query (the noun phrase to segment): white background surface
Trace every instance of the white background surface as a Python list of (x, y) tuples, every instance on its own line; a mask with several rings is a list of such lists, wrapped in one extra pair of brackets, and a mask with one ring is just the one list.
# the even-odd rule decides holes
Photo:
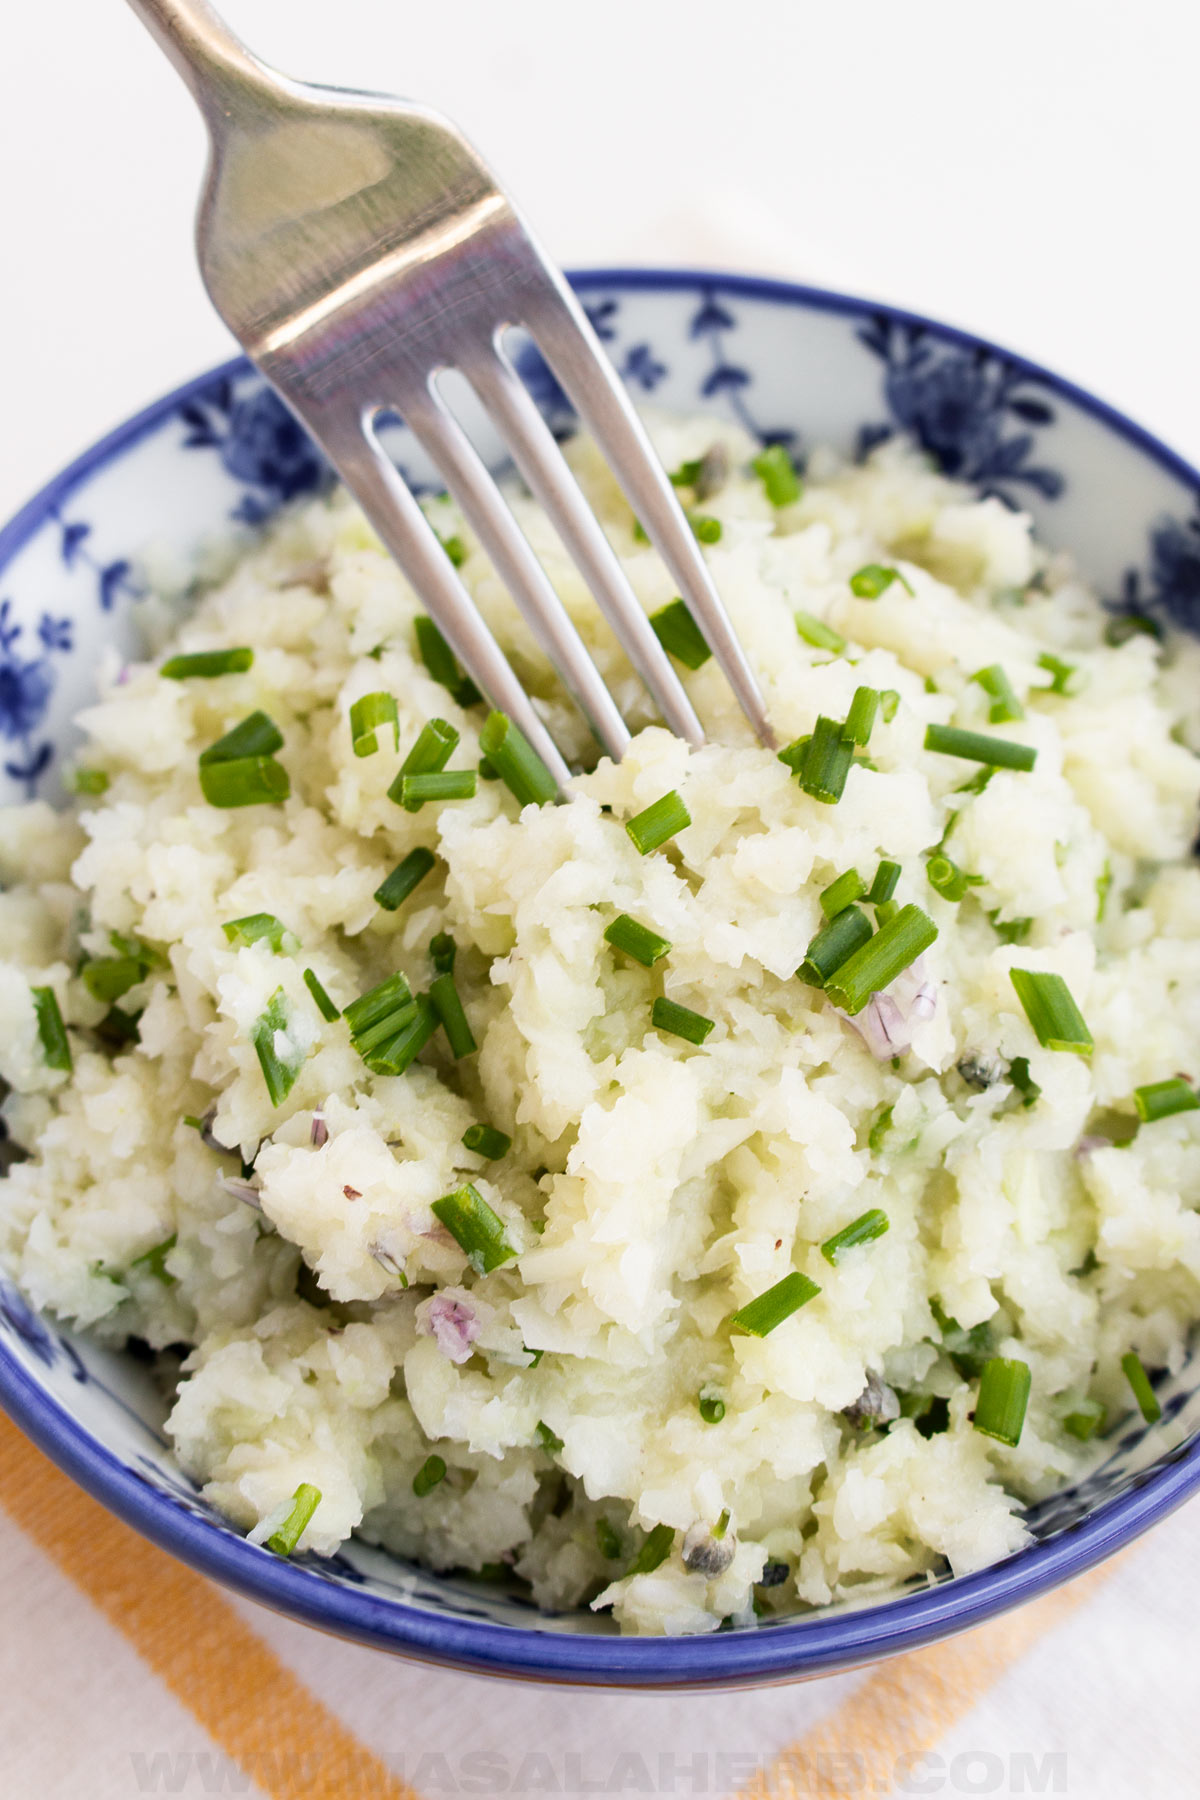
[[(988, 334), (1086, 384), (1200, 460), (1200, 7), (1184, 0), (758, 0), (435, 0), (225, 0), (225, 14), (265, 58), (301, 76), (413, 95), (449, 111), (487, 155), (554, 251), (566, 264), (689, 261), (789, 274), (903, 303)], [(203, 166), (203, 132), (184, 89), (121, 0), (5, 0), (0, 58), (0, 417), (0, 519), (92, 438), (169, 386), (230, 353), (231, 342), (203, 296), (191, 254), (191, 217)]]

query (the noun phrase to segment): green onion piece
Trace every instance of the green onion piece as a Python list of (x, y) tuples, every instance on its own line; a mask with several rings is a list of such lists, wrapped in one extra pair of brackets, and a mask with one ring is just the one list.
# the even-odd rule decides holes
[(373, 1023), (352, 1033), (353, 1046), (365, 1060), (373, 1058), (402, 1033), (406, 1033), (418, 1018), (418, 999), (412, 998), (402, 1001)]
[(674, 1544), (675, 1530), (667, 1524), (658, 1524), (647, 1536), (634, 1560), (626, 1571), (626, 1578), (654, 1572), (667, 1558)]
[(418, 1498), (423, 1498), (445, 1479), (447, 1466), (443, 1458), (435, 1453), (428, 1457), (417, 1472), (412, 1481), (412, 1491)]
[(36, 1017), (38, 1033), (47, 1068), (70, 1073), (73, 1068), (72, 1053), (56, 995), (50, 986), (31, 988)]
[(868, 1145), (871, 1151), (878, 1153), (883, 1149), (887, 1136), (892, 1126), (894, 1107), (889, 1105), (882, 1108), (873, 1121), (868, 1134)]
[(303, 979), (323, 1018), (328, 1022), (332, 1023), (340, 1017), (340, 1009), (336, 1006), (313, 970), (307, 968), (303, 973)]
[(1062, 1421), (1064, 1429), (1071, 1435), (1081, 1441), (1088, 1441), (1098, 1433), (1102, 1433), (1106, 1418), (1106, 1410), (1100, 1402), (1090, 1399), (1084, 1399), (1070, 1412), (1065, 1415)]
[(604, 931), (605, 940), (644, 966), (651, 967), (672, 949), (671, 943), (626, 914), (619, 914)]
[(402, 973), (396, 972), (352, 1002), (343, 1011), (352, 1036), (357, 1036), (400, 1008), (413, 1003), (410, 985)]
[[(977, 795), (982, 793), (987, 788), (996, 772), (995, 767), (981, 767), (974, 775), (954, 789), (954, 793)], [(947, 830), (947, 835), (957, 817), (957, 811), (951, 814)]]
[(1134, 1090), (1133, 1100), (1140, 1119), (1144, 1123), (1153, 1122), (1180, 1113), (1200, 1109), (1200, 1098), (1189, 1082), (1181, 1078), (1173, 1078), (1142, 1086)]
[(488, 1160), (496, 1160), (505, 1156), (511, 1147), (512, 1139), (506, 1134), (487, 1124), (478, 1123), (469, 1127), (462, 1137), (462, 1143), (470, 1151)]
[(843, 728), (840, 722), (822, 715), (817, 718), (799, 775), (800, 785), (807, 794), (824, 804), (836, 804), (841, 797), (853, 758), (853, 745), (843, 739)]
[(927, 727), (924, 742), (925, 749), (998, 767), (1028, 772), (1036, 765), (1037, 749), (1013, 741), (950, 726), (930, 723)]
[(292, 954), (300, 948), (300, 941), (276, 916), (268, 913), (258, 913), (223, 923), (222, 930), (231, 945), (237, 947), (249, 946), (258, 941), (267, 941), (273, 952)]
[(1087, 676), (1078, 667), (1061, 659), (1052, 653), (1046, 652), (1038, 656), (1038, 666), (1050, 673), (1052, 678), (1048, 688), (1043, 691), (1065, 696), (1074, 696), (1086, 684)]
[(384, 1076), (398, 1076), (406, 1070), (436, 1031), (439, 1022), (437, 1013), (426, 995), (417, 996), (411, 1010), (405, 1014), (394, 1035), (370, 1050), (358, 1045), (365, 1064), (372, 1072)]
[(303, 1054), (281, 1055), (276, 1046), (277, 1034), (287, 1035), (288, 1025), (285, 991), (280, 986), (255, 1024), (251, 1035), (272, 1105), (278, 1107), (287, 1096), (296, 1080), (304, 1061)]
[(900, 909), (899, 904), (896, 900), (889, 900), (875, 904), (875, 915), (877, 927), (882, 927), (896, 917)]
[(1022, 944), (1029, 938), (1033, 923), (1032, 918), (1019, 918), (1007, 921), (1001, 920), (998, 909), (987, 916), (1001, 941), (1007, 944)]
[(880, 695), (878, 691), (866, 686), (860, 686), (856, 690), (843, 727), (843, 736), (845, 740), (859, 746), (864, 746), (868, 744), (875, 722), (879, 707)]
[(855, 905), (846, 908), (820, 930), (808, 945), (804, 960), (797, 971), (798, 978), (815, 987), (823, 988), (830, 977), (859, 949), (872, 938), (872, 927), (865, 914)]
[(226, 809), (258, 804), (278, 804), (290, 796), (290, 780), (286, 769), (270, 756), (237, 757), (206, 763), (201, 759), (199, 770), (200, 786), (205, 799), (211, 805)]
[(801, 497), (802, 487), (797, 470), (786, 448), (780, 443), (768, 445), (754, 460), (751, 466), (762, 482), (767, 498), (772, 506), (779, 508), (792, 504)]
[(684, 601), (679, 597), (650, 615), (649, 621), (664, 649), (691, 670), (696, 671), (709, 660), (712, 653)]
[(1060, 975), (1012, 968), (1009, 972), (1011, 981), (1029, 1021), (1044, 1048), (1090, 1056), (1094, 1046), (1093, 1038), (1064, 980)]
[(801, 736), (778, 753), (777, 759), (798, 775), (802, 768), (812, 737), (812, 733)]
[(177, 1285), (177, 1278), (166, 1269), (165, 1260), (167, 1256), (177, 1243), (177, 1233), (173, 1235), (135, 1258), (130, 1265), (131, 1269), (143, 1269), (149, 1276), (167, 1286)]
[(348, 719), (355, 757), (365, 758), (378, 752), (378, 731), (391, 725), (394, 751), (399, 749), (399, 727), (397, 701), (392, 694), (384, 692), (374, 692), (363, 696), (351, 705)]
[(668, 478), (673, 485), (679, 487), (694, 487), (701, 476), (705, 458), (685, 459), (677, 469), (669, 473)]
[(78, 767), (73, 771), (70, 784), (73, 792), (79, 795), (102, 795), (110, 786), (110, 777), (106, 771), (94, 768)]
[(596, 1520), (595, 1532), (597, 1545), (601, 1555), (608, 1561), (617, 1560), (622, 1552), (621, 1539), (611, 1523), (602, 1517)]
[(898, 710), (900, 702), (900, 696), (897, 690), (884, 689), (880, 691), (880, 707), (882, 717), (885, 723), (890, 723), (894, 718)]
[(876, 906), (892, 900), (902, 871), (902, 865), (894, 860), (882, 859), (879, 864), (867, 896), (868, 903)]
[(702, 1420), (707, 1424), (716, 1424), (722, 1421), (726, 1413), (726, 1402), (717, 1394), (707, 1389), (702, 1389), (697, 1398), (698, 1409)]
[(1001, 665), (993, 664), (976, 672), (971, 679), (982, 687), (990, 697), (989, 720), (994, 724), (1022, 720), (1025, 716), (1024, 709), (1012, 686), (1008, 676)]
[(532, 803), (543, 804), (554, 799), (557, 789), (554, 777), (521, 732), (502, 712), (492, 711), (480, 734), (480, 750), (522, 806)]
[(145, 978), (149, 965), (138, 956), (130, 956), (93, 958), (81, 967), (80, 976), (89, 994), (98, 1001), (111, 1004)]
[(301, 1537), (322, 1499), (321, 1490), (310, 1484), (300, 1484), (293, 1496), (292, 1510), (284, 1521), (266, 1541), (266, 1548), (283, 1557), (291, 1557)]
[(802, 1273), (794, 1271), (733, 1314), (730, 1321), (733, 1326), (759, 1337), (765, 1337), (786, 1319), (821, 1292), (819, 1286)]
[(646, 545), (650, 545), (650, 539), (648, 534), (638, 518), (634, 517), (632, 523), (632, 535), (635, 542)]
[(932, 852), (927, 861), (926, 872), (929, 883), (946, 901), (961, 902), (971, 886), (981, 885), (984, 878), (967, 873), (941, 850)]
[(915, 592), (910, 584), (897, 568), (874, 563), (863, 566), (850, 577), (849, 586), (857, 598), (874, 600), (880, 597), (894, 582), (899, 581), (911, 596)]
[(873, 1240), (885, 1234), (889, 1228), (889, 1218), (881, 1209), (873, 1208), (865, 1212), (857, 1219), (821, 1244), (821, 1253), (831, 1265), (836, 1265), (843, 1251)]
[(856, 868), (851, 868), (840, 875), (821, 892), (820, 899), (821, 908), (827, 919), (831, 919), (866, 893), (866, 885)]
[(537, 1421), (536, 1432), (541, 1447), (550, 1455), (555, 1455), (561, 1452), (564, 1447), (563, 1440), (543, 1421)]
[(453, 770), (449, 770), (411, 775), (402, 774), (395, 785), (399, 788), (398, 798), (407, 811), (418, 811), (426, 802), (456, 800), (475, 797), (477, 782), (476, 769)]
[(466, 562), (467, 550), (463, 538), (455, 533), (450, 536), (439, 540), (453, 567), (460, 568)]
[(414, 622), (418, 653), (432, 679), (449, 691), (458, 704), (466, 708), (478, 702), (482, 698), (474, 683), (461, 670), (449, 646), (432, 619), (421, 615)]
[(723, 534), (722, 522), (715, 517), (699, 514), (689, 516), (689, 522), (695, 536), (700, 543), (712, 545), (720, 541)]
[(1020, 1439), (1031, 1387), (1031, 1374), (1028, 1364), (1020, 1360), (992, 1357), (984, 1366), (980, 1380), (973, 1421), (975, 1429), (1010, 1446), (1016, 1446)]
[(681, 1038), (695, 1046), (701, 1045), (714, 1028), (715, 1022), (684, 1006), (660, 996), (653, 1003), (651, 1016), (652, 1024), (656, 1029)]
[(640, 854), (645, 855), (660, 847), (691, 823), (691, 816), (677, 790), (670, 790), (644, 810), (626, 821), (625, 827), (628, 835)]
[(932, 920), (917, 905), (907, 904), (826, 980), (826, 991), (832, 1003), (852, 1015), (857, 1014), (867, 1003), (872, 993), (883, 990), (935, 941), (939, 932)]
[(1162, 1409), (1143, 1364), (1135, 1352), (1131, 1351), (1121, 1359), (1121, 1365), (1145, 1422), (1153, 1424), (1162, 1417)]
[(472, 1268), (480, 1275), (487, 1274), (516, 1256), (517, 1252), (507, 1238), (503, 1222), (473, 1185), (468, 1183), (433, 1203), (432, 1210), (466, 1254)]
[(1110, 862), (1106, 860), (1101, 874), (1097, 877), (1095, 885), (1097, 897), (1096, 923), (1103, 922), (1106, 913), (1108, 898), (1112, 883), (1113, 876)]
[(383, 881), (372, 897), (384, 910), (396, 911), (433, 868), (436, 860), (433, 853), (427, 847), (419, 846), (408, 853)]
[(256, 710), (200, 754), (199, 761), (203, 765), (269, 757), (283, 747), (284, 739), (276, 724), (262, 710)]
[(724, 1537), (729, 1525), (731, 1517), (730, 1509), (724, 1508), (712, 1532), (713, 1538), (719, 1541)]
[(205, 1120), (194, 1115), (184, 1114), (181, 1121), (186, 1127), (193, 1129), (201, 1134), (206, 1130)]
[(430, 985), (429, 997), (444, 1029), (453, 1057), (459, 1059), (475, 1052), (478, 1047), (473, 1035), (452, 975), (447, 973), (438, 976)]
[(254, 659), (253, 649), (245, 647), (175, 655), (161, 665), (160, 676), (179, 681), (192, 677), (215, 677), (231, 673), (247, 672), (252, 666)]
[(1031, 1077), (1028, 1057), (1016, 1057), (1010, 1062), (1008, 1076), (1013, 1087), (1022, 1095), (1024, 1108), (1031, 1108), (1041, 1096), (1042, 1091), (1040, 1087)]
[(405, 796), (405, 782), (412, 777), (442, 771), (458, 743), (460, 735), (455, 727), (442, 719), (434, 718), (425, 724), (388, 789), (388, 797), (412, 812), (419, 811), (423, 800)]
[(817, 617), (802, 610), (796, 612), (794, 616), (796, 630), (801, 639), (814, 647), (839, 654), (846, 649), (847, 640), (833, 628)]
[(452, 936), (445, 932), (439, 932), (430, 940), (429, 953), (435, 969), (440, 974), (449, 974), (453, 972), (457, 951), (456, 943)]

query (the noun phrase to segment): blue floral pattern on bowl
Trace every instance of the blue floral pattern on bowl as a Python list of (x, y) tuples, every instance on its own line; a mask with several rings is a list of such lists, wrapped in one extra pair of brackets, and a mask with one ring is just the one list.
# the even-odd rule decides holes
[[(214, 1512), (174, 1462), (163, 1434), (163, 1401), (144, 1365), (45, 1319), (0, 1275), (0, 1401), (47, 1452), (125, 1519), (202, 1570), (273, 1607), (368, 1643), (464, 1667), (563, 1681), (660, 1686), (733, 1686), (851, 1667), (981, 1621), (1096, 1562), (1200, 1487), (1200, 1371), (1194, 1362), (1160, 1384), (1161, 1423), (1126, 1420), (1086, 1479), (1030, 1510), (1033, 1546), (980, 1575), (921, 1585), (888, 1600), (693, 1640), (622, 1639), (592, 1615), (543, 1616), (505, 1588), (413, 1569), (356, 1539), (336, 1559), (283, 1561), (247, 1543)], [(910, 432), (945, 469), (1029, 510), (1046, 540), (1076, 550), (1084, 572), (1117, 610), (1200, 632), (1200, 477), (1138, 428), (1051, 374), (946, 327), (863, 302), (775, 283), (723, 276), (630, 271), (584, 275), (577, 284), (596, 330), (635, 395), (674, 408), (723, 410), (765, 442), (787, 442), (799, 458), (820, 441), (857, 454), (895, 432)], [(322, 457), (255, 372), (240, 361), (208, 374), (131, 421), (69, 468), (0, 532), (0, 801), (54, 794), (73, 748), (73, 716), (89, 699), (99, 658), (135, 654), (146, 547), (155, 539), (184, 567), (209, 543), (259, 527), (279, 506), (321, 490), (330, 474)], [(567, 396), (529, 342), (516, 350), (517, 366), (555, 430), (570, 425)], [(435, 485), (434, 471), (401, 426), (387, 440), (415, 487)]]

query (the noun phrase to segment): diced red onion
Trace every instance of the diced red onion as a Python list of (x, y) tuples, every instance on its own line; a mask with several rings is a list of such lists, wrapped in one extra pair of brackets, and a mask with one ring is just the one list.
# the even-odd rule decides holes
[(472, 1354), (471, 1346), (480, 1334), (481, 1326), (474, 1309), (465, 1299), (442, 1292), (433, 1295), (418, 1311), (418, 1328), (427, 1335), (433, 1336), (441, 1352), (455, 1364), (465, 1363)]
[(310, 1141), (313, 1147), (322, 1148), (328, 1140), (328, 1128), (322, 1113), (318, 1111), (313, 1113), (310, 1129)]
[(257, 1210), (261, 1210), (261, 1195), (259, 1189), (245, 1180), (228, 1176), (220, 1176), (219, 1185), (230, 1195)]
[(1093, 1134), (1082, 1137), (1075, 1148), (1073, 1154), (1077, 1159), (1082, 1158), (1099, 1149), (1113, 1146), (1113, 1141), (1110, 1137), (1099, 1134)]

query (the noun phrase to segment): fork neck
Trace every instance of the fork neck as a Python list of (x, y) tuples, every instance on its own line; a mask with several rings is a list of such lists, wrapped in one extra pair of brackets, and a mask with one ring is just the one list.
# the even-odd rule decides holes
[(205, 0), (127, 0), (180, 74), (210, 125), (233, 110), (238, 96), (250, 89), (259, 89), (269, 74)]

